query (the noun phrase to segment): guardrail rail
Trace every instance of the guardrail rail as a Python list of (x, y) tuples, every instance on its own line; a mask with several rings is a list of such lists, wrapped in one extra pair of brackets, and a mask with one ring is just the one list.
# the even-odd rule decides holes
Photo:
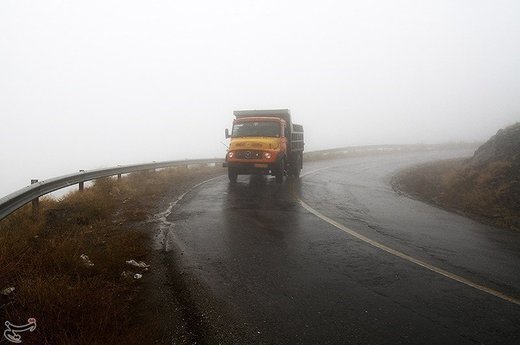
[[(121, 179), (121, 175), (139, 171), (151, 170), (176, 166), (204, 164), (218, 164), (223, 162), (223, 159), (200, 159), (198, 160), (184, 160), (157, 162), (143, 164), (119, 166), (111, 168), (83, 171), (39, 182), (36, 180), (31, 180), (32, 184), (0, 199), (0, 221), (4, 218), (27, 203), (32, 202), (34, 209), (37, 209), (39, 197), (57, 190), (79, 184), (79, 189), (82, 191), (84, 182), (106, 177), (118, 175)], [(362, 152), (399, 151), (409, 151), (458, 148), (463, 147), (478, 147), (481, 143), (449, 143), (447, 144), (427, 144), (405, 145), (373, 145), (365, 146), (345, 147), (316, 151), (306, 152), (304, 157), (311, 160), (317, 156), (324, 158), (330, 158), (335, 154), (344, 154)]]
[(31, 185), (12, 193), (0, 199), (0, 221), (13, 212), (32, 201), (35, 210), (38, 206), (38, 198), (49, 193), (78, 184), (81, 191), (85, 182), (101, 178), (113, 176), (117, 175), (120, 180), (121, 175), (139, 171), (153, 170), (158, 169), (179, 166), (213, 164), (223, 163), (223, 159), (200, 159), (198, 160), (184, 160), (157, 162), (132, 165), (127, 165), (87, 171), (81, 170), (77, 173), (70, 174), (38, 182), (38, 180), (31, 180)]

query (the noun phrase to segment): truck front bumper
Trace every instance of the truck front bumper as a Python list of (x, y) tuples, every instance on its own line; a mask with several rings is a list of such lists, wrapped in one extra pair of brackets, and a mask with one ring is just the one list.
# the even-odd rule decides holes
[(278, 163), (271, 163), (249, 162), (245, 163), (241, 162), (224, 162), (222, 167), (226, 167), (229, 169), (233, 169), (236, 173), (241, 174), (270, 174), (275, 171), (276, 167), (277, 167)]

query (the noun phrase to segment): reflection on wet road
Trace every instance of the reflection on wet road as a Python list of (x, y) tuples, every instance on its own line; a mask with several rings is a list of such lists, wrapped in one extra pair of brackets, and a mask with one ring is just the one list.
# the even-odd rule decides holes
[(280, 186), (270, 178), (240, 176), (237, 184), (230, 184), (225, 177), (214, 179), (191, 191), (176, 205), (168, 217), (170, 240), (183, 255), (180, 265), (206, 284), (213, 297), (227, 305), (234, 315), (233, 322), (242, 322), (255, 330), (255, 342), (271, 344), (343, 344), (347, 343), (402, 344), (476, 343), (497, 344), (518, 343), (520, 335), (520, 307), (421, 267), (350, 236), (301, 207), (295, 195), (299, 195), (313, 209), (371, 239), (420, 260), (511, 296), (520, 296), (520, 237), (518, 233), (490, 228), (459, 216), (398, 195), (389, 186), (389, 178), (398, 169), (419, 162), (466, 154), (468, 152), (429, 152), (390, 156), (358, 158), (341, 161), (307, 164), (302, 181), (288, 180)]

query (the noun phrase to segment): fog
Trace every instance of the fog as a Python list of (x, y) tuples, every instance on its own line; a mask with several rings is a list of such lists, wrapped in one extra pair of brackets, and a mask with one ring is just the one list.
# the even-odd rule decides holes
[(520, 1), (514, 1), (237, 1), (91, 1), (45, 1), (1, 0), (0, 5), (0, 166), (0, 197), (27, 185), (31, 178), (44, 179), (84, 169), (173, 159), (223, 157), (225, 152), (224, 128), (231, 126), (232, 110), (249, 109), (290, 108), (296, 123), (304, 124), (307, 150), (357, 145), (427, 143), (485, 140), (500, 128), (520, 120)]

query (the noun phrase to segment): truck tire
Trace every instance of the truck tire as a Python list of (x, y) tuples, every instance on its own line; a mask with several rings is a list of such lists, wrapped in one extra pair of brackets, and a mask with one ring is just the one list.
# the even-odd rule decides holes
[(297, 154), (296, 158), (294, 162), (294, 168), (293, 166), (292, 176), (293, 176), (298, 179), (300, 178), (300, 174), (302, 165), (302, 158), (301, 154)]
[(237, 181), (238, 174), (235, 169), (229, 168), (228, 169), (228, 177), (230, 181), (230, 182), (234, 183), (238, 182)]
[(280, 184), (283, 183), (284, 174), (285, 170), (285, 160), (283, 159), (282, 158), (279, 162), (275, 175), (275, 177), (276, 183)]
[(301, 159), (301, 153), (300, 155), (299, 153), (292, 156), (289, 172), (289, 175), (298, 179), (300, 177), (300, 173), (302, 164)]

